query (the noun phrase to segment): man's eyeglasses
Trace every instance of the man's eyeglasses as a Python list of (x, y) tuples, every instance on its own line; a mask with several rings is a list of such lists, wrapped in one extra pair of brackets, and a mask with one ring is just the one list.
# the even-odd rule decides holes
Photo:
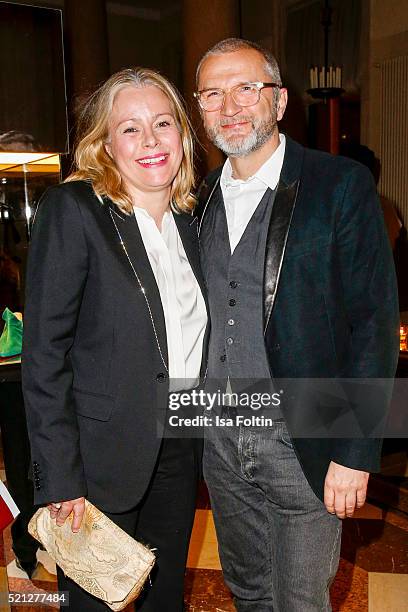
[(226, 90), (215, 88), (202, 90), (194, 93), (194, 97), (197, 99), (199, 104), (204, 111), (216, 111), (221, 109), (224, 103), (226, 94), (230, 93), (233, 100), (239, 106), (245, 107), (254, 105), (259, 102), (261, 91), (264, 88), (282, 88), (278, 83), (258, 82), (252, 82), (250, 83), (243, 83)]

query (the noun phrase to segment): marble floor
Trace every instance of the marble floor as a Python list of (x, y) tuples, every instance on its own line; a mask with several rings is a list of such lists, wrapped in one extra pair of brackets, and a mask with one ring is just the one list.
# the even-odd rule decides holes
[[(340, 567), (331, 590), (332, 607), (335, 612), (408, 612), (408, 515), (403, 512), (368, 503), (353, 519), (345, 519)], [(188, 560), (185, 594), (187, 612), (231, 612), (235, 610), (230, 593), (223, 581), (218, 554), (216, 533), (206, 491), (204, 485), (200, 492)], [(46, 553), (41, 550), (38, 554), (39, 564), (31, 582), (24, 572), (17, 568), (11, 548), (10, 528), (3, 532), (0, 550), (0, 592), (7, 582), (10, 593), (34, 593), (52, 592), (56, 590), (55, 566)], [(58, 608), (47, 606), (8, 606), (2, 598), (0, 602), (0, 612), (42, 612)]]

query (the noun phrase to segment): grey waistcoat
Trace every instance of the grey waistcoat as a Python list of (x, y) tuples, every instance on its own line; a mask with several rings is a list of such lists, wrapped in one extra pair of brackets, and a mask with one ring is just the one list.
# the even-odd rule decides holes
[[(202, 267), (207, 286), (211, 323), (211, 332), (209, 345), (207, 378), (211, 387), (211, 381), (230, 379), (233, 391), (241, 391), (257, 381), (257, 390), (270, 391), (270, 371), (264, 341), (263, 318), (263, 286), (265, 251), (269, 223), (276, 191), (267, 190), (249, 222), (233, 254), (231, 254), (226, 215), (220, 186), (218, 187), (204, 217), (200, 237)], [(280, 410), (274, 409), (274, 417), (280, 415)]]

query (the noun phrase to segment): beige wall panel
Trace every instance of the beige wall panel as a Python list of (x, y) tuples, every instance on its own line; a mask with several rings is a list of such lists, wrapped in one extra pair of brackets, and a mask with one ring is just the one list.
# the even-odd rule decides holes
[(371, 0), (372, 13), (371, 28), (372, 38), (376, 39), (394, 35), (408, 29), (408, 5), (407, 0)]

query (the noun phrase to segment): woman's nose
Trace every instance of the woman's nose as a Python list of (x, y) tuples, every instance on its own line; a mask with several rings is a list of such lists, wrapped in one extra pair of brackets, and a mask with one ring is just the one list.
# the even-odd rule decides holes
[(157, 134), (151, 129), (146, 129), (144, 132), (144, 142), (143, 144), (145, 147), (152, 148), (156, 147), (159, 143), (159, 140)]

